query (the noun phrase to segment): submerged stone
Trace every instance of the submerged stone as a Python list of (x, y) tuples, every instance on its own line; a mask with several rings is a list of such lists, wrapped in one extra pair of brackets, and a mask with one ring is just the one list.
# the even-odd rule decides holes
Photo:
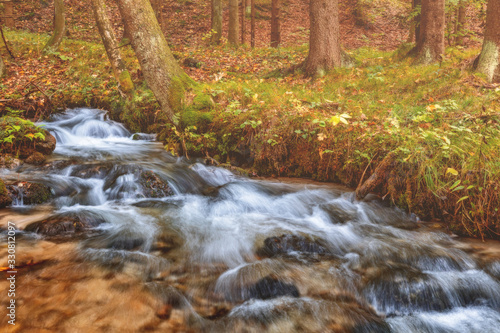
[(260, 248), (257, 252), (258, 255), (271, 257), (277, 255), (289, 254), (292, 252), (297, 252), (317, 254), (330, 254), (330, 251), (325, 247), (317, 243), (317, 241), (314, 241), (302, 236), (285, 234), (277, 237), (270, 237), (264, 240), (264, 246)]

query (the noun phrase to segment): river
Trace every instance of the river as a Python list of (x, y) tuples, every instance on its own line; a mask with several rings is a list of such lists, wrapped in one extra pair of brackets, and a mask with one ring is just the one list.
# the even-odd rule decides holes
[[(16, 170), (0, 169), (0, 175), (7, 183), (32, 182), (50, 186), (53, 197), (47, 204), (25, 205), (21, 194), (12, 207), (0, 211), (1, 240), (7, 242), (7, 221), (16, 224), (16, 326), (9, 325), (7, 316), (1, 316), (0, 325), (19, 332), (294, 332), (500, 332), (500, 258), (478, 253), (474, 247), (428, 227), (417, 219), (370, 196), (357, 202), (352, 191), (338, 186), (250, 179), (224, 169), (186, 161), (171, 155), (151, 135), (131, 133), (120, 124), (108, 119), (104, 111), (89, 109), (73, 109), (43, 124), (57, 139), (56, 150), (43, 166), (23, 165)], [(2, 310), (7, 308), (9, 283), (4, 269), (0, 287)], [(8, 254), (7, 246), (1, 246), (0, 257), (4, 267)]]

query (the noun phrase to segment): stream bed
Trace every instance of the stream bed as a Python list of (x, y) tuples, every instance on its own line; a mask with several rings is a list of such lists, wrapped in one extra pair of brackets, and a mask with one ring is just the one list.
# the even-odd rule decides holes
[[(189, 162), (168, 154), (152, 135), (130, 133), (120, 124), (108, 119), (104, 111), (89, 109), (73, 109), (43, 124), (58, 139), (55, 153), (41, 167), (25, 164), (14, 170), (0, 169), (0, 177), (19, 190), (12, 207), (0, 211), (1, 243), (7, 243), (7, 222), (16, 225), (16, 326), (8, 325), (9, 318), (2, 315), (0, 325), (19, 332), (380, 332), (500, 332), (500, 256), (481, 254), (474, 247), (428, 227), (418, 219), (369, 196), (364, 201), (356, 201), (353, 191), (339, 186), (249, 179), (225, 169)], [(26, 181), (50, 187), (52, 199), (44, 204), (26, 205), (21, 187)], [(1, 308), (7, 309), (9, 283), (4, 269), (0, 282)], [(0, 248), (1, 266), (6, 266), (8, 251), (5, 245)]]

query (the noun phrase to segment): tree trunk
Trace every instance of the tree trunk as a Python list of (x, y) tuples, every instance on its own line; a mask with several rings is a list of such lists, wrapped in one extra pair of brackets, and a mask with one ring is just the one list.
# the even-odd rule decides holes
[(134, 86), (130, 74), (126, 68), (121, 56), (117, 41), (110, 21), (106, 11), (106, 5), (105, 0), (92, 0), (92, 4), (95, 18), (98, 28), (101, 37), (109, 60), (115, 77), (118, 84), (119, 91), (122, 97), (131, 97), (134, 90)]
[(482, 50), (477, 61), (477, 65), (476, 69), (477, 71), (486, 75), (487, 80), (491, 82), (500, 82), (500, 6), (500, 0), (489, 0), (486, 15), (486, 25)]
[(163, 32), (164, 27), (164, 23), (162, 11), (162, 0), (152, 0), (150, 1), (156, 15), (156, 17), (160, 26)]
[(271, 47), (278, 47), (281, 43), (281, 38), (280, 17), (280, 0), (272, 0), (271, 24), (271, 44), (270, 42)]
[(245, 10), (245, 0), (242, 0), (241, 5), (241, 17), (242, 15), (241, 22), (241, 44), (244, 44), (245, 42), (245, 30), (246, 26), (245, 19), (246, 15)]
[(445, 23), (445, 0), (422, 0), (422, 5), (420, 31), (416, 48), (417, 53), (416, 64), (429, 64), (440, 60), (445, 51), (444, 37)]
[(211, 26), (212, 33), (211, 38), (211, 43), (214, 44), (219, 44), (222, 37), (222, 21), (223, 15), (222, 4), (222, 0), (212, 0), (212, 12), (211, 19), (212, 17)]
[(186, 88), (191, 84), (191, 80), (178, 64), (173, 56), (162, 32), (151, 5), (148, 0), (118, 0), (118, 7), (126, 28), (129, 32), (131, 36), (131, 43), (138, 59), (147, 84), (154, 94), (161, 107), (162, 110), (173, 124), (177, 126), (179, 122), (178, 117), (175, 113), (181, 110)]
[(10, 1), (4, 2), (4, 14), (5, 20), (4, 18), (5, 25), (6, 27), (11, 28), (15, 28), (15, 24), (13, 8), (13, 2), (12, 0)]
[(252, 48), (255, 47), (255, 0), (251, 0), (251, 46)]
[(6, 73), (6, 69), (5, 64), (1, 55), (0, 53), (0, 78), (2, 78)]
[(456, 37), (456, 45), (460, 45), (463, 46), (465, 33), (466, 17), (466, 5), (465, 0), (461, 0), (459, 4), (458, 11), (457, 25), (457, 29), (455, 33)]
[(234, 45), (238, 45), (239, 40), (238, 37), (239, 29), (238, 24), (239, 26), (238, 11), (238, 0), (229, 0), (229, 18), (228, 35), (228, 39), (229, 43)]
[(51, 37), (47, 43), (44, 48), (44, 53), (51, 52), (55, 52), (59, 47), (63, 39), (65, 32), (65, 17), (64, 0), (54, 0), (54, 29), (53, 33)]
[(415, 15), (414, 22), (415, 26), (414, 31), (414, 39), (416, 44), (418, 44), (420, 40), (421, 22), (421, 10), (422, 0), (413, 0), (413, 5), (415, 8), (420, 7), (420, 12), (416, 17)]
[(310, 0), (310, 30), (309, 53), (304, 65), (306, 74), (314, 76), (314, 75), (323, 74), (323, 72), (333, 68), (342, 66), (342, 61), (341, 48), (339, 42), (339, 11), (338, 0)]

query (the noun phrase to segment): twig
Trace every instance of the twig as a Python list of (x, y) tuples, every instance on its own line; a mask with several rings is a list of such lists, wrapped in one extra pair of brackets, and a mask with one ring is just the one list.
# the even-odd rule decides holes
[(370, 160), (364, 171), (358, 184), (358, 188), (359, 187), (361, 186), (366, 172), (368, 168), (371, 164), (371, 163), (373, 160), (378, 154), (378, 151)]
[(0, 25), (0, 31), (5, 47), (12, 59), (15, 59), (15, 57), (12, 53), (9, 48), (6, 40), (4, 35), (2, 27)]

